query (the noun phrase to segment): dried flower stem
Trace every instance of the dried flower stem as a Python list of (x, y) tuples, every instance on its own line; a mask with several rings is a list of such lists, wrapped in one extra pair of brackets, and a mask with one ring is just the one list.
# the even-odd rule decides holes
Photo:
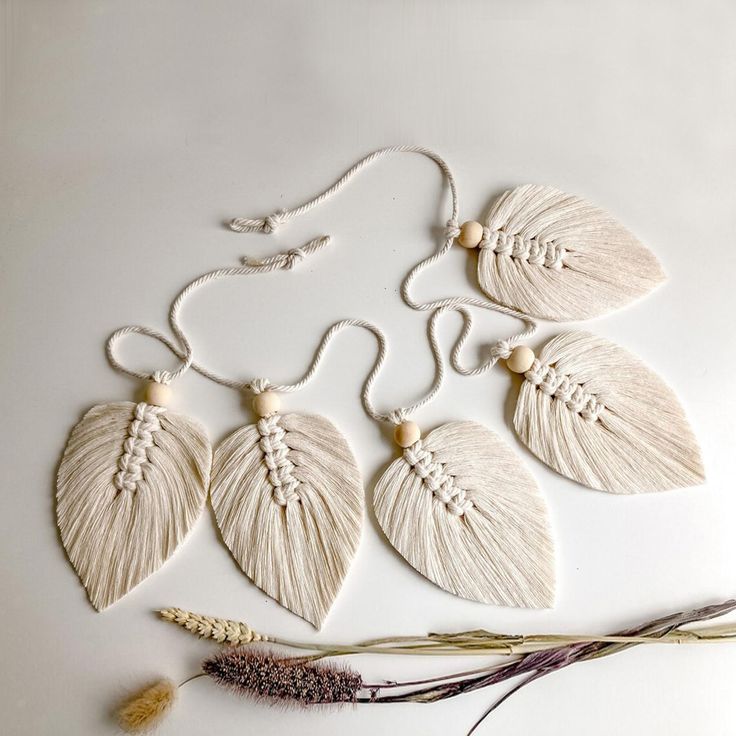
[(483, 630), (470, 631), (453, 634), (430, 634), (426, 637), (418, 636), (390, 637), (365, 641), (354, 645), (309, 643), (282, 639), (258, 633), (242, 622), (201, 615), (170, 607), (159, 612), (163, 619), (177, 624), (200, 637), (235, 646), (258, 642), (268, 642), (290, 648), (319, 653), (312, 658), (368, 653), (377, 654), (407, 654), (423, 656), (458, 656), (521, 655), (553, 649), (566, 645), (591, 644), (695, 644), (736, 642), (736, 624), (690, 629), (675, 628), (661, 635), (632, 632), (612, 635), (557, 634), (503, 635)]
[[(673, 614), (606, 636), (550, 635), (507, 636), (479, 630), (448, 634), (431, 634), (425, 637), (392, 637), (372, 640), (355, 645), (320, 645), (282, 640), (259, 634), (240, 622), (203, 616), (178, 609), (164, 609), (161, 616), (205, 638), (224, 643), (242, 644), (239, 648), (225, 648), (203, 662), (203, 671), (183, 682), (207, 675), (221, 685), (249, 697), (306, 706), (318, 704), (364, 703), (435, 702), (492, 686), (520, 676), (524, 678), (489, 707), (467, 734), (473, 733), (487, 716), (514, 693), (539, 678), (577, 662), (609, 656), (640, 644), (663, 643), (717, 643), (736, 641), (736, 624), (729, 624), (686, 629), (682, 627), (736, 611), (736, 599), (719, 604)], [(425, 679), (399, 682), (390, 680), (376, 684), (365, 683), (357, 672), (330, 664), (314, 663), (315, 659), (357, 653), (444, 655), (506, 655), (502, 663)], [(263, 641), (317, 653), (307, 656), (287, 657), (248, 644)]]

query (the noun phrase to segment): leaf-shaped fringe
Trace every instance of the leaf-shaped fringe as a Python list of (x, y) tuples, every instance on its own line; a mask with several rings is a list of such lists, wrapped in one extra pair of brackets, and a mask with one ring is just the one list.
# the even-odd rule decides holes
[(588, 319), (620, 307), (644, 295), (666, 279), (655, 256), (607, 212), (584, 200), (547, 186), (525, 185), (505, 192), (495, 201), (487, 218), (488, 231), (480, 245), (478, 276), (481, 289), (493, 299), (535, 317), (559, 321)]
[(453, 422), (440, 427), (404, 451), (403, 456), (392, 463), (380, 479), (375, 490), (375, 509), (377, 518), (389, 541), (414, 568), (437, 585), (458, 596), (483, 602), (509, 606), (548, 607), (554, 603), (554, 552), (545, 503), (533, 478), (505, 442), (483, 426), (473, 422)]
[(258, 587), (285, 607), (320, 628), (338, 592), (358, 544), (361, 533), (363, 489), (359, 471), (347, 442), (330, 422), (320, 416), (282, 415), (276, 414), (236, 430), (215, 449), (211, 488), (211, 500), (223, 539), (243, 571)]
[(101, 610), (109, 606), (158, 569), (172, 554), (199, 516), (205, 502), (211, 461), (211, 448), (203, 428), (188, 418), (146, 403), (121, 402), (96, 406), (88, 412), (72, 431), (59, 468), (57, 483), (57, 521), (64, 547), (95, 608)]
[(629, 352), (606, 340), (586, 332), (566, 332), (546, 344), (522, 383), (514, 419), (514, 426), (520, 438), (541, 460), (563, 475), (595, 489), (618, 493), (652, 492), (697, 485), (704, 481), (704, 472), (697, 442), (676, 396), (660, 377)]

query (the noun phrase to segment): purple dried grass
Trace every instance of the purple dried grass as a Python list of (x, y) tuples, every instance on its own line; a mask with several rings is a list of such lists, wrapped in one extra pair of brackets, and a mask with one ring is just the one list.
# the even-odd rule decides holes
[(249, 646), (233, 649), (224, 649), (203, 662), (203, 672), (218, 684), (244, 696), (276, 704), (303, 706), (355, 703), (363, 686), (362, 678), (359, 674), (347, 668), (318, 663), (312, 663), (299, 658), (284, 658), (269, 650)]
[[(350, 703), (435, 702), (498, 684), (517, 677), (523, 678), (499, 699), (495, 700), (467, 734), (474, 732), (486, 717), (515, 692), (539, 678), (578, 662), (608, 656), (638, 645), (634, 642), (591, 641), (567, 644), (526, 654), (507, 664), (469, 673), (455, 673), (445, 677), (407, 682), (386, 681), (381, 684), (367, 685), (357, 672), (304, 658), (287, 658), (267, 649), (248, 646), (235, 649), (223, 649), (203, 663), (203, 672), (221, 685), (239, 694), (273, 703), (301, 706)], [(663, 637), (687, 624), (713, 619), (736, 610), (736, 598), (718, 604), (676, 613), (618, 632), (612, 636)], [(432, 640), (466, 639), (471, 633), (482, 646), (484, 639), (492, 640), (498, 636), (484, 630), (454, 635), (432, 635)], [(395, 687), (406, 691), (402, 693), (382, 693)]]

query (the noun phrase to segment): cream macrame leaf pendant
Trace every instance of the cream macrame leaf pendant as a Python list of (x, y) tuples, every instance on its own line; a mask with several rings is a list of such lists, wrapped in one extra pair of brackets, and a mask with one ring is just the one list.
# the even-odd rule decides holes
[(274, 414), (235, 431), (215, 449), (211, 488), (211, 501), (223, 539), (243, 571), (258, 587), (285, 607), (319, 628), (337, 595), (359, 542), (362, 522), (363, 488), (359, 471), (347, 442), (332, 424), (322, 417), (291, 414)]
[(73, 429), (59, 468), (57, 482), (57, 521), (63, 545), (95, 608), (102, 610), (112, 604), (153, 573), (168, 559), (199, 517), (205, 502), (211, 462), (211, 447), (203, 428), (188, 418), (147, 403), (122, 402), (99, 405), (90, 410)]
[(488, 216), (479, 255), (478, 274), (480, 287), (492, 299), (534, 317), (558, 321), (589, 319), (622, 306), (644, 295), (666, 278), (656, 257), (607, 212), (584, 200), (547, 186), (525, 185), (505, 192), (494, 203)]
[(514, 417), (514, 426), (520, 438), (541, 460), (563, 475), (594, 489), (624, 494), (667, 490), (701, 484), (704, 480), (704, 471), (697, 442), (676, 396), (660, 377), (629, 352), (606, 340), (586, 332), (568, 332), (559, 335), (546, 344), (530, 369), (525, 373)]
[(377, 518), (389, 541), (416, 570), (443, 589), (464, 598), (500, 605), (541, 608), (553, 606), (555, 582), (554, 552), (545, 503), (534, 480), (506, 443), (485, 427), (473, 422), (453, 422), (438, 428), (403, 451), (403, 455), (389, 466), (376, 486), (374, 503)]

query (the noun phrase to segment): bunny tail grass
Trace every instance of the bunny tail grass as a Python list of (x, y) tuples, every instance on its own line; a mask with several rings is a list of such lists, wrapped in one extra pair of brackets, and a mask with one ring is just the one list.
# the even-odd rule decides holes
[(123, 702), (116, 712), (117, 722), (126, 733), (139, 733), (147, 731), (162, 722), (174, 705), (177, 695), (178, 688), (174, 682), (168, 679), (163, 679), (147, 687), (133, 695)]

